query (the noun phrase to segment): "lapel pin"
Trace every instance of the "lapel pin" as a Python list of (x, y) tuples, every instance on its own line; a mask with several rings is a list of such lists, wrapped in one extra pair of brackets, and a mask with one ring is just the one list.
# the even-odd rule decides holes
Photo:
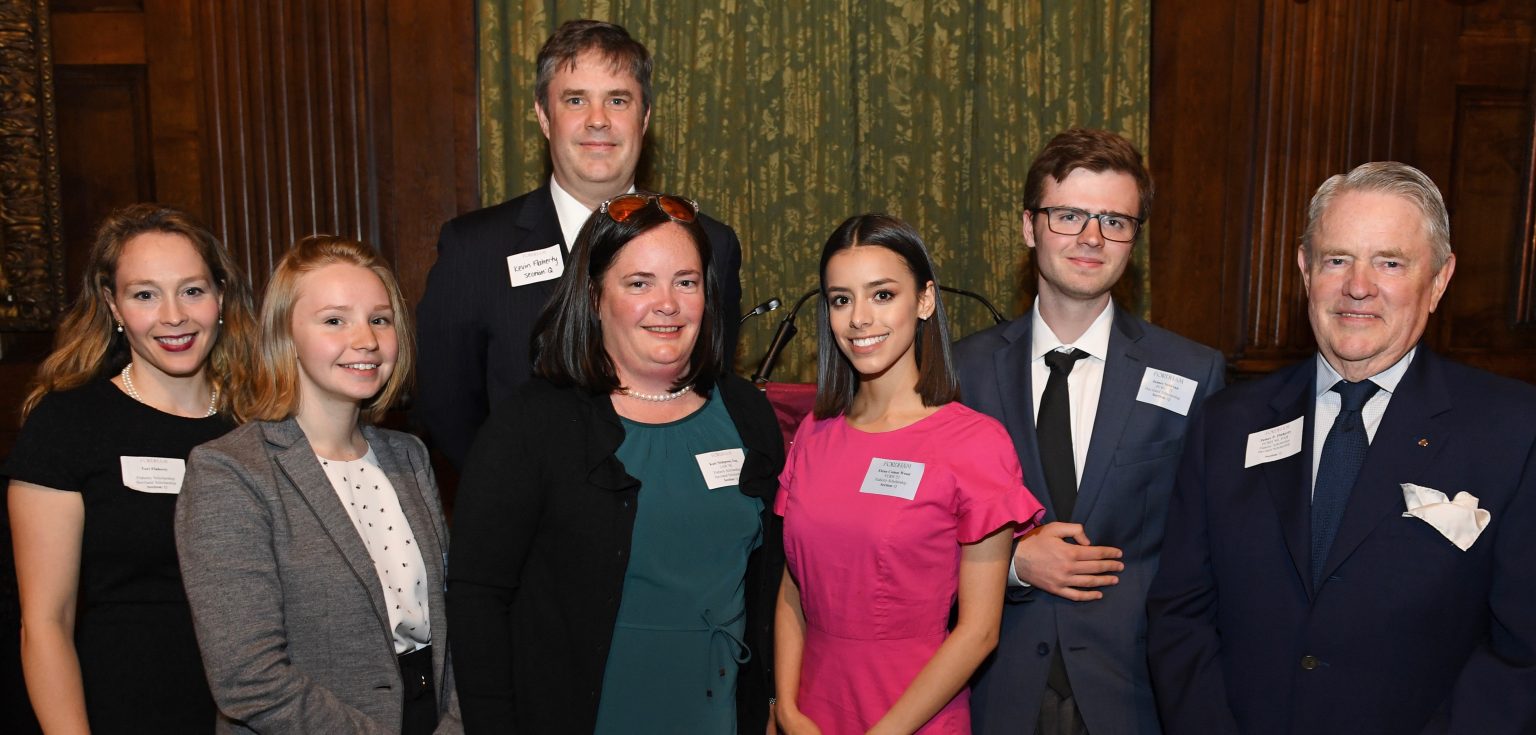
[(1420, 438), (1417, 443), (1419, 447), (1429, 447), (1429, 442), (1427, 438)]

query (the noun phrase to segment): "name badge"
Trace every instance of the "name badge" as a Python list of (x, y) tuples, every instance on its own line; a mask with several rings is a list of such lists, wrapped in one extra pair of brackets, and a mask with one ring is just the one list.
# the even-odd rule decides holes
[(1174, 412), (1182, 416), (1186, 416), (1198, 389), (1199, 382), (1170, 372), (1149, 368), (1145, 370), (1136, 400)]
[(120, 456), (120, 460), (123, 485), (133, 490), (147, 493), (178, 494), (181, 488), (185, 472), (185, 460), (176, 458)]
[(713, 490), (730, 486), (739, 485), (739, 479), (744, 460), (744, 451), (741, 447), (697, 454), (695, 457), (708, 490)]
[(916, 462), (873, 458), (859, 492), (897, 497), (909, 500), (914, 498), (925, 469), (925, 464)]
[(1303, 443), (1304, 416), (1280, 426), (1252, 433), (1248, 437), (1245, 456), (1245, 469), (1261, 464), (1293, 456), (1301, 451)]
[(507, 257), (507, 261), (512, 288), (558, 278), (563, 274), (564, 266), (560, 246), (558, 243), (547, 248), (515, 254)]

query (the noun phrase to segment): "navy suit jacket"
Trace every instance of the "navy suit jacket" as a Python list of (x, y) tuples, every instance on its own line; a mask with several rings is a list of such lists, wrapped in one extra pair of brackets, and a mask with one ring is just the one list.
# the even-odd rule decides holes
[[(1211, 400), (1191, 430), (1170, 509), (1163, 561), (1149, 600), (1151, 662), (1160, 711), (1169, 733), (1325, 734), (1330, 733), (1536, 733), (1536, 388), (1442, 359), (1421, 345), (1387, 406), (1347, 505), (1315, 594), (1310, 585), (1310, 503), (1315, 366), (1313, 359), (1250, 383), (1238, 384)], [(1489, 524), (1469, 550), (1461, 550), (1425, 521), (1407, 515), (1401, 483), (1415, 483), (1454, 496), (1465, 490), (1492, 514)], [(1302, 450), (1288, 457), (1244, 468), (1248, 435), (1305, 417)]]
[[(437, 260), (429, 273), (426, 290), (418, 309), (418, 373), (415, 414), (433, 444), (459, 469), (490, 407), (510, 398), (514, 389), (532, 375), (532, 326), (554, 291), (558, 278), (516, 287), (511, 286), (507, 257), (559, 244), (569, 264), (569, 244), (565, 242), (548, 184), (538, 189), (498, 205), (470, 212), (445, 223), (440, 232)], [(731, 361), (740, 310), (740, 244), (734, 230), (703, 214), (699, 217), (711, 244), (713, 268), (721, 291), (728, 366)]]
[[(1145, 655), (1145, 594), (1157, 566), (1165, 512), (1188, 420), (1176, 412), (1135, 400), (1147, 369), (1169, 371), (1199, 383), (1189, 415), (1223, 385), (1224, 361), (1219, 353), (1115, 309), (1098, 408), (1073, 517), (1094, 544), (1121, 547), (1126, 567), (1117, 586), (1104, 587), (1101, 600), (1078, 603), (1035, 589), (1011, 589), (996, 653), (980, 668), (971, 699), (975, 733), (1028, 733), (1035, 729), (1053, 648), (1060, 643), (1074, 694), (1088, 730), (1096, 735), (1159, 732)], [(1046, 508), (1046, 521), (1057, 520), (1049, 493), (1045, 489), (1035, 426), (1030, 361), (1032, 313), (972, 336), (955, 346), (964, 403), (1003, 422), (1015, 444), (1027, 484)]]

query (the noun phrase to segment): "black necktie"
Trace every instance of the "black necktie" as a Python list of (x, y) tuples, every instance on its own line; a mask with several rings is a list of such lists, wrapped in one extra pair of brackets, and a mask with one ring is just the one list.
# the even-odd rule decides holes
[(1361, 414), (1362, 407), (1380, 387), (1370, 381), (1352, 383), (1341, 380), (1331, 388), (1341, 396), (1341, 409), (1326, 438), (1321, 452), (1314, 484), (1311, 511), (1311, 566), (1313, 589), (1320, 587), (1325, 562), (1338, 528), (1351, 491), (1368, 450), (1369, 442)]
[[(1068, 379), (1078, 360), (1088, 357), (1088, 353), (1074, 348), (1068, 351), (1052, 350), (1043, 357), (1050, 371), (1040, 403), (1036, 424), (1037, 438), (1046, 485), (1051, 497), (1057, 521), (1070, 521), (1077, 497), (1077, 482), (1072, 437)], [(1047, 685), (1062, 698), (1072, 697), (1072, 689), (1066, 672), (1058, 637), (1048, 672)]]
[(1044, 477), (1054, 507), (1056, 520), (1065, 522), (1071, 519), (1077, 493), (1077, 482), (1072, 438), (1068, 378), (1078, 360), (1088, 357), (1088, 353), (1074, 348), (1068, 351), (1052, 350), (1043, 357), (1051, 371), (1040, 402), (1036, 423), (1038, 443)]

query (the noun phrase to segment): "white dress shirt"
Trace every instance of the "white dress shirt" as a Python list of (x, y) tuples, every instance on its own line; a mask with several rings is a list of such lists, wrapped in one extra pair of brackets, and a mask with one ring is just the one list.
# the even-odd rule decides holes
[[(581, 229), (594, 210), (587, 207), (560, 186), (552, 175), (549, 182), (551, 194), (568, 254), (574, 246)], [(632, 184), (625, 193), (632, 193), (637, 190)]]
[(1085, 332), (1072, 344), (1064, 344), (1041, 318), (1037, 298), (1032, 312), (1031, 371), (1032, 402), (1034, 417), (1038, 421), (1038, 411), (1051, 370), (1043, 358), (1051, 351), (1077, 349), (1087, 352), (1088, 357), (1078, 361), (1068, 378), (1069, 407), (1075, 475), (1079, 482), (1083, 474), (1100, 396), (1113, 318), (1113, 301), (1109, 302)]
[[(1316, 358), (1315, 386), (1317, 392), (1315, 396), (1311, 475), (1314, 490), (1316, 477), (1325, 440), (1341, 410), (1342, 396), (1331, 388), (1343, 378), (1319, 353)], [(1366, 431), (1368, 443), (1372, 441), (1394, 392), (1416, 353), (1416, 346), (1389, 368), (1369, 378), (1379, 388), (1361, 409), (1361, 417)]]
[[(1091, 440), (1100, 396), (1113, 318), (1113, 301), (1109, 302), (1085, 332), (1072, 344), (1063, 344), (1041, 317), (1038, 296), (1032, 309), (1031, 344), (1031, 364), (1032, 411), (1036, 420), (1050, 370), (1044, 359), (1045, 355), (1053, 350), (1077, 348), (1090, 355), (1078, 361), (1068, 378), (1069, 412), (1076, 479), (1080, 482)], [(1014, 563), (1010, 563), (1008, 572), (1009, 584), (1016, 587), (1030, 586), (1019, 578)], [(1039, 497), (1041, 487), (1030, 489)]]

